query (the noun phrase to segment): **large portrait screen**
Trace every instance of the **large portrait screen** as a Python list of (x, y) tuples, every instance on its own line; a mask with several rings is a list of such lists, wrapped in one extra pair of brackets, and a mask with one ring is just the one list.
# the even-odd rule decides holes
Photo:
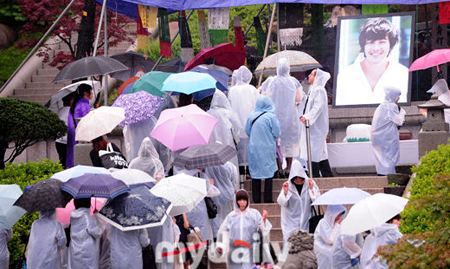
[(393, 87), (400, 89), (402, 93), (398, 104), (410, 104), (410, 73), (408, 69), (410, 65), (412, 56), (412, 44), (414, 36), (414, 12), (411, 13), (380, 14), (368, 16), (339, 17), (338, 28), (338, 45), (336, 49), (336, 54), (333, 99), (333, 107), (364, 106), (377, 105), (384, 101), (384, 88)]

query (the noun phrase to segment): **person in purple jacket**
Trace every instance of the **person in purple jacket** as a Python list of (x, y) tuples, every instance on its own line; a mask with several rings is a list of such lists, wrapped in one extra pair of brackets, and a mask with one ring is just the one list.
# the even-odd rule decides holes
[(93, 98), (93, 90), (91, 86), (86, 84), (82, 84), (77, 87), (76, 93), (76, 97), (71, 105), (68, 117), (67, 151), (66, 164), (66, 168), (70, 168), (74, 166), (74, 147), (77, 142), (75, 140), (75, 131), (77, 123), (77, 119), (81, 118), (88, 114), (91, 108), (89, 100)]

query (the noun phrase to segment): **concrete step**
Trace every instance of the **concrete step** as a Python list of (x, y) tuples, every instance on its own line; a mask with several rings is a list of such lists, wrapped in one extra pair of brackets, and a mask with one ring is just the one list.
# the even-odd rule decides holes
[(47, 88), (19, 88), (14, 90), (14, 95), (20, 95), (18, 96), (25, 95), (53, 95), (55, 92), (55, 90)]
[(61, 83), (56, 84), (51, 82), (26, 82), (25, 84), (25, 88), (43, 88), (56, 89), (60, 89), (62, 86), (63, 88), (65, 84)]
[(30, 94), (26, 95), (13, 95), (8, 97), (13, 98), (27, 101), (31, 101), (36, 102), (43, 105), (51, 98), (51, 95), (33, 95)]
[(31, 82), (40, 82), (51, 83), (55, 77), (55, 75), (32, 75), (31, 78)]
[(45, 67), (47, 68), (39, 69), (37, 71), (37, 75), (41, 76), (53, 76), (53, 77), (57, 75), (57, 74), (61, 71), (56, 68), (55, 68)]

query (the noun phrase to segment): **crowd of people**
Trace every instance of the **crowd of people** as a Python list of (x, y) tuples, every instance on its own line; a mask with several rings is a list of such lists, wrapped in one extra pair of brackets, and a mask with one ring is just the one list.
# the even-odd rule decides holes
[[(266, 80), (259, 90), (250, 84), (252, 74), (244, 65), (233, 72), (233, 81), (226, 95), (217, 89), (205, 111), (219, 120), (211, 136), (210, 143), (220, 143), (236, 148), (238, 155), (223, 165), (200, 167), (190, 170), (172, 166), (172, 161), (181, 152), (172, 152), (158, 141), (148, 136), (156, 121), (156, 117), (125, 127), (124, 138), (130, 168), (142, 170), (158, 181), (167, 176), (183, 173), (204, 179), (207, 187), (207, 197), (211, 198), (218, 210), (213, 218), (208, 214), (210, 201), (203, 200), (190, 211), (166, 220), (162, 226), (125, 232), (101, 221), (89, 213), (90, 199), (75, 199), (75, 210), (71, 212), (70, 227), (64, 227), (55, 219), (55, 210), (41, 211), (39, 218), (32, 225), (27, 252), (27, 268), (153, 268), (155, 259), (164, 268), (175, 268), (176, 264), (173, 257), (161, 255), (160, 244), (165, 242), (165, 253), (184, 249), (186, 253), (178, 264), (183, 268), (189, 268), (196, 258), (183, 248), (188, 242), (189, 234), (196, 233), (205, 241), (218, 243), (212, 251), (219, 257), (227, 253), (227, 268), (251, 268), (253, 263), (254, 234), (259, 232), (262, 237), (267, 237), (272, 227), (267, 210), (260, 212), (250, 207), (249, 193), (242, 189), (240, 175), (248, 172), (251, 179), (253, 203), (272, 203), (272, 178), (286, 178), (277, 200), (281, 208), (281, 224), (285, 245), (293, 232), (299, 230), (309, 231), (309, 220), (311, 216), (311, 204), (321, 193), (315, 181), (307, 176), (306, 123), (311, 132), (312, 178), (332, 176), (327, 154), (326, 139), (328, 132), (328, 105), (325, 86), (331, 74), (319, 69), (314, 69), (308, 74), (309, 91), (305, 93), (298, 80), (290, 75), (289, 64), (286, 59), (278, 59), (277, 75)], [(339, 227), (347, 211), (343, 205), (327, 207), (324, 218), (319, 222), (314, 234), (314, 252), (317, 258), (318, 268), (382, 268), (383, 261), (372, 258), (379, 245), (394, 244), (401, 235), (398, 229), (398, 217), (372, 231), (363, 245), (362, 235), (352, 236), (341, 234)], [(404, 121), (404, 111), (396, 105), (401, 91), (387, 87), (385, 100), (376, 111), (372, 124), (373, 142), (378, 162), (377, 170), (379, 174), (390, 174), (398, 156), (398, 127)], [(73, 157), (77, 120), (87, 114), (91, 108), (89, 101), (92, 97), (92, 87), (81, 83), (70, 100), (64, 100), (69, 106), (61, 114), (68, 126), (66, 153), (61, 149), (61, 160), (65, 160), (65, 167), (69, 168), (74, 165)], [(98, 152), (109, 149), (120, 153), (119, 148), (103, 136), (93, 140), (90, 156), (94, 166), (104, 166)], [(180, 94), (177, 107), (188, 105), (194, 102), (192, 95)], [(208, 260), (202, 259), (190, 268), (208, 268)], [(6, 242), (11, 236), (11, 231), (1, 232), (0, 242)], [(161, 109), (176, 107), (169, 96)], [(146, 262), (149, 247), (156, 257), (153, 261)], [(260, 197), (262, 181), (264, 179), (264, 197)], [(0, 253), (7, 253), (4, 248), (0, 243)]]

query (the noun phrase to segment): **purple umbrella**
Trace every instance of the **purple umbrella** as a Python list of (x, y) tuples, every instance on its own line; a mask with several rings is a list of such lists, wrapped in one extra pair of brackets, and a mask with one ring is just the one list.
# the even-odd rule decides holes
[(145, 91), (137, 91), (139, 92), (128, 94), (121, 94), (115, 101), (112, 106), (124, 108), (125, 110), (125, 120), (120, 123), (119, 126), (129, 125), (150, 118), (160, 107), (164, 102), (164, 98), (157, 96), (155, 96)]
[(101, 197), (113, 199), (119, 195), (130, 191), (129, 187), (122, 181), (115, 178), (108, 174), (101, 174), (87, 173), (83, 175), (78, 177), (72, 178), (60, 188), (65, 191), (72, 195), (76, 199), (80, 198)]

